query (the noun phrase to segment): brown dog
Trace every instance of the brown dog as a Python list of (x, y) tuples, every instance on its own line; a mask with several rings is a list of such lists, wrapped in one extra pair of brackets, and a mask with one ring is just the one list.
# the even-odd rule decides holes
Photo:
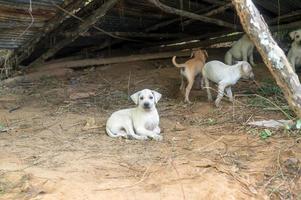
[(192, 53), (191, 57), (194, 57), (182, 64), (178, 64), (176, 61), (176, 56), (173, 57), (172, 60), (173, 63), (176, 67), (181, 68), (181, 84), (180, 88), (181, 92), (185, 87), (184, 78), (184, 76), (188, 83), (186, 87), (185, 96), (185, 102), (191, 103), (189, 99), (189, 95), (194, 82), (197, 75), (201, 74), (202, 70), (203, 67), (208, 57), (207, 51), (203, 50), (197, 50)]

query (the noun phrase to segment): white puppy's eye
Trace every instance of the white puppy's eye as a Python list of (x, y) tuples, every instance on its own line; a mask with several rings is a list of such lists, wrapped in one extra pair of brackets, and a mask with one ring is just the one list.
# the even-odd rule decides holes
[(153, 99), (153, 96), (149, 96), (149, 99)]
[(297, 35), (296, 34), (296, 38), (299, 38), (301, 36)]
[(144, 99), (142, 95), (140, 98), (140, 100), (143, 100)]

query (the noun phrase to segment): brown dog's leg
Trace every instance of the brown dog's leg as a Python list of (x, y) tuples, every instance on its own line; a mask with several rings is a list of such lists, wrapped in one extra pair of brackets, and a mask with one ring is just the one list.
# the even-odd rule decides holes
[(181, 84), (180, 89), (181, 91), (185, 89), (185, 83), (183, 75), (181, 75)]
[(188, 81), (188, 84), (186, 88), (185, 97), (185, 102), (190, 103), (191, 103), (189, 99), (189, 95), (194, 82), (194, 77), (189, 77), (187, 81)]

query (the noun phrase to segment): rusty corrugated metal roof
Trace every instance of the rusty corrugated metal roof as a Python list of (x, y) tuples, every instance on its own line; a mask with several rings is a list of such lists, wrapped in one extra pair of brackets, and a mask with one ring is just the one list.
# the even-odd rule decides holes
[[(31, 26), (32, 18), (29, 13), (30, 0), (0, 0), (0, 48), (5, 49), (13, 49), (18, 47), (26, 41), (34, 36), (38, 32), (42, 30), (46, 22), (52, 17), (56, 14), (57, 10), (53, 5), (51, 1), (47, 0), (31, 0), (32, 10), (32, 14), (34, 21)], [(59, 4), (63, 3), (63, 0), (53, 0), (54, 3)]]

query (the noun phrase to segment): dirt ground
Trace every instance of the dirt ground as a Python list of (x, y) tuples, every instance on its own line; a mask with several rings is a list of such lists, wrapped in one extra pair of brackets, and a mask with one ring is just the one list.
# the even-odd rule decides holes
[[(99, 199), (162, 199), (166, 200), (183, 199), (229, 200), (234, 199), (301, 199), (301, 167), (300, 163), (301, 153), (301, 133), (271, 129), (272, 136), (263, 140), (259, 135), (263, 129), (248, 126), (246, 122), (265, 119), (286, 119), (281, 112), (249, 104), (251, 98), (245, 94), (255, 93), (257, 86), (249, 82), (240, 82), (234, 89), (234, 94), (238, 95), (234, 104), (223, 100), (221, 108), (216, 108), (206, 100), (206, 92), (195, 88), (191, 94), (192, 105), (183, 104), (183, 97), (179, 91), (180, 80), (178, 69), (172, 66), (169, 60), (159, 61), (139, 62), (106, 66), (75, 71), (70, 74), (59, 77), (48, 77), (44, 76), (37, 80), (24, 80), (2, 86), (0, 93), (0, 199), (70, 200)], [(104, 127), (107, 118), (113, 111), (135, 105), (128, 99), (129, 94), (143, 88), (150, 88), (162, 93), (163, 97), (157, 106), (161, 119), (164, 141), (141, 141), (121, 139), (112, 139), (105, 134)], [(255, 75), (259, 83), (270, 76), (263, 65), (255, 67)]]

